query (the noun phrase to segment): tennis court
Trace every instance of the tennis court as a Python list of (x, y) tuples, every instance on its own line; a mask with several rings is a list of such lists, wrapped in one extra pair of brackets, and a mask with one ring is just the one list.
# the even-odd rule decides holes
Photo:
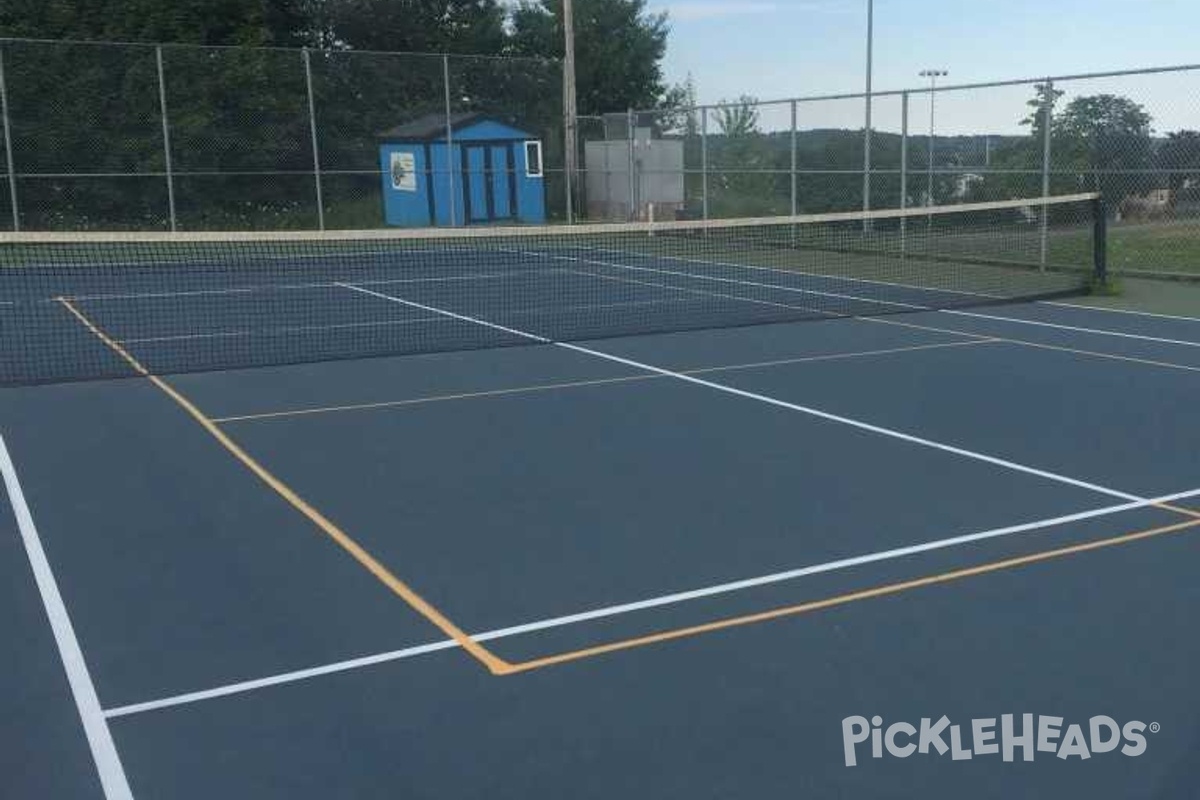
[[(1200, 523), (1200, 460), (1195, 419), (1200, 373), (1200, 320), (1082, 308), (1063, 298), (1094, 281), (1103, 231), (1082, 197), (962, 210), (818, 218), (613, 228), (555, 235), (526, 231), (365, 237), (23, 236), (0, 240), (4, 368), (0, 404), (0, 461), (11, 511), (0, 516), (9, 640), (17, 656), (2, 693), (23, 737), (5, 746), (4, 769), (18, 796), (123, 798), (314, 797), (1179, 796), (1195, 783), (1200, 646), (1191, 634)], [(1085, 725), (1094, 715), (1152, 723), (1144, 754), (1004, 761), (1000, 755), (875, 757), (865, 742), (846, 766), (842, 722), (855, 714), (889, 723), (947, 716), (956, 724), (1026, 712)]]

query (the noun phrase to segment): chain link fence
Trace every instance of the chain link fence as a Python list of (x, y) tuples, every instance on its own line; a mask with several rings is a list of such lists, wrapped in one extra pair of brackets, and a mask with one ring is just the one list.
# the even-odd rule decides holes
[[(542, 140), (547, 217), (553, 221), (565, 215), (561, 64), (551, 60), (372, 52), (67, 42), (0, 39), (0, 130), (5, 158), (0, 183), (0, 224), (15, 230), (139, 229), (144, 230), (373, 228), (384, 226), (381, 134), (399, 125), (434, 115), (446, 120), (444, 141), (452, 140), (451, 116), (476, 111)], [(425, 166), (435, 184), (453, 186), (456, 170), (431, 165)]]
[[(4, 158), (0, 181), (0, 225), (16, 230), (138, 229), (143, 230), (370, 228), (384, 226), (385, 167), (380, 150), (384, 132), (417, 119), (446, 120), (445, 143), (453, 143), (452, 119), (473, 111), (528, 132), (541, 142), (547, 221), (568, 220), (568, 190), (577, 216), (594, 220), (755, 217), (1022, 198), (1085, 191), (1103, 192), (1110, 215), (1110, 264), (1118, 270), (1200, 275), (1200, 65), (874, 93), (870, 134), (863, 129), (866, 95), (850, 94), (615, 113), (578, 119), (581, 172), (569, 181), (566, 174), (561, 65), (552, 60), (373, 52), (97, 43), (0, 39), (0, 136)], [(423, 166), (428, 179), (452, 194), (465, 192), (461, 171), (430, 162)], [(869, 134), (869, 170), (863, 167)]]
[[(1109, 264), (1116, 270), (1200, 278), (1200, 64), (1175, 67), (882, 92), (871, 95), (870, 168), (864, 168), (866, 94), (847, 94), (764, 102), (753, 99), (683, 109), (625, 112), (641, 131), (617, 171), (634, 175), (630, 185), (652, 187), (641, 196), (631, 195), (628, 217), (724, 218), (937, 205), (1098, 191), (1104, 195), (1110, 217)], [(679, 153), (679, 161), (663, 171), (640, 157), (654, 143)], [(598, 169), (585, 158), (585, 184), (613, 183), (613, 165)], [(672, 172), (682, 173), (682, 193), (669, 178)], [(1042, 249), (1069, 246), (1049, 240)], [(606, 209), (588, 205), (594, 216)]]

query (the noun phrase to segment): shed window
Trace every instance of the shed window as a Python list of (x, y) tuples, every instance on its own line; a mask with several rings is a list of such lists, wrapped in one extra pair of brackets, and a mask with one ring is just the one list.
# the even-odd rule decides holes
[(535, 140), (524, 142), (525, 154), (525, 173), (527, 177), (543, 177), (542, 149), (542, 142)]

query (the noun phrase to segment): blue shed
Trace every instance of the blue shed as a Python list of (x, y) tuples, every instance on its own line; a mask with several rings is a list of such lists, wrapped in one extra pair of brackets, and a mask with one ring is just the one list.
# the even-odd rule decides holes
[(380, 150), (385, 218), (388, 225), (411, 226), (481, 224), (500, 222), (542, 223), (546, 220), (542, 144), (534, 135), (474, 111), (450, 116), (451, 144), (447, 146), (447, 117), (435, 113), (382, 133)]

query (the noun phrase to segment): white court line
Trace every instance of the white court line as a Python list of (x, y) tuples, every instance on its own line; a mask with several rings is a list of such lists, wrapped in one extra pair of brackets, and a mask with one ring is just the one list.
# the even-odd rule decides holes
[[(163, 299), (203, 296), (219, 296), (314, 289), (336, 289), (340, 287), (336, 278), (320, 282), (289, 284), (258, 284), (250, 286), (164, 292), (86, 295), (71, 295), (64, 298), (73, 301), (96, 302), (116, 300)], [(354, 281), (360, 285), (386, 285), (416, 283), (439, 283), (505, 279), (532, 274), (555, 274), (563, 270), (513, 270), (501, 273), (468, 273), (456, 275), (362, 280)]]
[(1141, 501), (1142, 497), (1093, 483), (917, 436), (741, 389), (571, 343), (551, 340), (545, 337), (483, 320), (377, 292), (350, 284), (340, 284), (348, 289), (389, 301), (417, 308), (504, 332), (532, 341), (548, 344), (590, 356), (636, 368), (728, 394), (748, 399), (907, 442), (1056, 482), (1130, 501)]
[[(288, 326), (195, 334), (184, 334), (118, 339), (118, 344), (137, 344), (214, 339), (241, 338), (266, 335), (317, 332), (339, 330), (381, 328), (431, 323), (445, 323), (450, 320), (443, 315), (374, 322), (332, 324), (328, 325)], [(570, 306), (550, 306), (516, 309), (511, 313), (525, 315), (537, 315), (554, 314), (570, 311), (594, 310), (652, 305), (681, 304), (695, 301), (664, 299), (605, 304), (585, 304)], [(335, 284), (330, 284), (330, 288), (343, 288)]]
[(640, 267), (625, 264), (568, 256), (555, 255), (538, 251), (519, 251), (525, 254), (557, 260), (611, 267), (613, 268), (681, 277), (689, 279), (722, 283), (833, 298), (877, 305), (884, 305), (913, 310), (932, 310), (933, 307), (896, 301), (891, 301), (854, 295), (759, 282), (730, 278), (725, 278), (658, 268)]
[(1200, 341), (1179, 340), (1113, 331), (1105, 329), (1097, 329), (1009, 317), (957, 310), (941, 309), (939, 313), (993, 320), (1035, 326), (1066, 330), (1091, 334), (1114, 337), (1193, 347), (1200, 347)]
[(153, 337), (127, 338), (116, 340), (118, 344), (133, 344), (225, 338), (235, 338), (261, 335), (315, 332), (336, 330), (387, 327), (437, 322), (446, 323), (446, 317), (418, 317), (409, 319), (372, 322), (301, 326), (285, 326), (268, 328), (195, 334), (166, 335)]
[[(797, 578), (832, 572), (986, 540), (1030, 532), (1074, 522), (1107, 516), (1200, 495), (1200, 489), (1183, 492), (1049, 518), (881, 551), (691, 590), (662, 595), (637, 601), (471, 634), (470, 638), (478, 642), (491, 641), (641, 611), (793, 580)], [(173, 707), (414, 657), (459, 647), (456, 641), (449, 639), (415, 646), (207, 689), (109, 709), (104, 712), (109, 719)]]
[(21, 537), (53, 634), (96, 767), (106, 800), (132, 800), (132, 793), (80, 646), (26, 501), (13, 463), (2, 436), (0, 436), (0, 468)]
[(602, 275), (584, 270), (564, 270), (580, 275), (602, 280), (619, 282), (655, 288), (662, 288), (671, 289), (679, 292), (697, 294), (702, 296), (723, 299), (794, 310), (799, 310), (829, 316), (840, 316), (835, 313), (818, 309), (735, 295), (677, 286), (672, 284), (657, 283), (629, 278), (623, 278), (611, 275)]
[(1095, 306), (1091, 306), (1074, 303), (1055, 301), (1040, 301), (1040, 304), (1091, 311), (1098, 311), (1162, 319), (1174, 320), (1187, 322), (1200, 323), (1200, 317), (1194, 317), (1182, 315), (1175, 315), (1142, 311), (1130, 309), (1123, 309)]
[[(465, 400), (617, 384), (661, 379), (665, 376), (640, 373), (629, 375), (515, 387), (346, 405), (302, 408), (253, 414), (246, 414), (212, 418), (213, 422), (221, 424), (324, 414), (385, 409), (441, 402)], [(722, 372), (751, 370), (805, 363), (851, 359), (946, 348), (972, 346), (998, 343), (1004, 340), (980, 337), (965, 340), (872, 350), (794, 357), (761, 361), (683, 369), (687, 374), (705, 374)]]
[[(765, 271), (785, 275), (797, 275), (832, 281), (842, 281), (872, 285), (900, 288), (923, 292), (937, 292), (974, 297), (983, 297), (993, 299), (1004, 299), (999, 295), (946, 288), (914, 285), (899, 282), (828, 274), (790, 268), (783, 268), (752, 264), (725, 262), (674, 255), (645, 254), (600, 247), (578, 248), (576, 249), (631, 255), (637, 255), (654, 260), (669, 260), (711, 266), (739, 269)], [(915, 254), (909, 259), (919, 261), (929, 261)], [(897, 258), (884, 254), (877, 254), (876, 257)]]

